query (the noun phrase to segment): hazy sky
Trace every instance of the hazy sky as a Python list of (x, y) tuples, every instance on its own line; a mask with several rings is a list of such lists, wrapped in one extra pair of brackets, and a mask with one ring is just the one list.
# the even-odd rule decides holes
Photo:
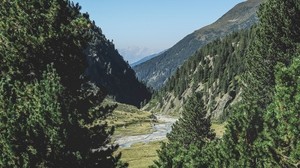
[(238, 3), (245, 0), (73, 0), (74, 2), (78, 2), (82, 7), (82, 12), (88, 12), (90, 16), (102, 30), (106, 37), (113, 40), (116, 47), (130, 63), (139, 60), (141, 57), (167, 49), (171, 47), (184, 37), (196, 30), (215, 21)]

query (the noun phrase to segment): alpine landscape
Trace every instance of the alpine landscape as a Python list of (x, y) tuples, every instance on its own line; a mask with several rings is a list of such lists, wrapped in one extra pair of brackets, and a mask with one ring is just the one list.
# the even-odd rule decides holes
[[(166, 31), (160, 27), (165, 21), (170, 25), (172, 20), (180, 20), (179, 14), (161, 22), (159, 20), (171, 14), (171, 9), (182, 9), (174, 11), (185, 13), (183, 20), (188, 20), (195, 17), (186, 11), (181, 11), (191, 2), (169, 1), (159, 2), (155, 0), (146, 3), (154, 4), (156, 9), (143, 5), (152, 11), (149, 15), (141, 2), (134, 0), (122, 1), (42, 0), (2, 0), (0, 7), (0, 120), (0, 168), (16, 167), (29, 168), (33, 167), (90, 168), (96, 167), (105, 168), (148, 168), (228, 168), (300, 167), (300, 0), (237, 0), (226, 8), (220, 4), (212, 1), (216, 10), (227, 9), (209, 24), (191, 29), (169, 47), (162, 46), (163, 36), (154, 42), (161, 46), (154, 54), (143, 53), (139, 50), (140, 60), (136, 59), (139, 55), (125, 50), (120, 54), (121, 48), (134, 42), (140, 45), (149, 45), (156, 27), (166, 35), (171, 32), (170, 39), (180, 33), (179, 29), (190, 26), (177, 21), (174, 27), (168, 27)], [(142, 25), (135, 17), (142, 17), (147, 26), (139, 30), (130, 20)], [(117, 17), (124, 19), (110, 28), (106, 27)], [(208, 18), (212, 10), (203, 10), (204, 16)], [(149, 31), (149, 36), (138, 34), (144, 29)], [(143, 39), (143, 44), (136, 42), (135, 36)], [(151, 46), (140, 46), (146, 50), (150, 51)], [(125, 37), (124, 43), (117, 38)], [(143, 12), (150, 18), (143, 18)], [(131, 8), (136, 5), (142, 9)], [(204, 6), (207, 2), (198, 2)], [(156, 16), (153, 22), (150, 16)]]

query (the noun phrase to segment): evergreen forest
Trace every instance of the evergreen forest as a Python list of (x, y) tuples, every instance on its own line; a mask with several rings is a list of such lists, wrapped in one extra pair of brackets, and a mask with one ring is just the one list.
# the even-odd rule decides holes
[[(124, 168), (130, 166), (127, 162), (122, 160), (122, 153), (118, 152), (120, 148), (113, 138), (117, 128), (111, 125), (118, 118), (134, 117), (134, 111), (129, 114), (119, 110), (118, 114), (124, 116), (111, 116), (116, 113), (117, 106), (116, 102), (125, 103), (123, 110), (132, 104), (131, 109), (143, 107), (142, 118), (145, 123), (152, 122), (155, 115), (147, 111), (152, 111), (179, 116), (178, 120), (172, 125), (172, 131), (167, 134), (167, 140), (162, 141), (157, 158), (150, 167), (155, 168), (257, 168), (271, 167), (300, 168), (300, 162), (300, 0), (264, 0), (257, 11), (258, 23), (247, 29), (238, 29), (211, 42), (202, 46), (184, 62), (177, 62), (181, 65), (159, 90), (152, 91), (144, 84), (138, 80), (134, 71), (118, 52), (112, 41), (108, 40), (94, 21), (89, 18), (89, 13), (81, 13), (81, 6), (69, 0), (1, 0), (0, 5), (0, 168), (29, 168), (33, 167), (66, 168), (111, 168), (115, 167)], [(226, 122), (226, 130), (222, 136), (217, 136), (212, 127), (213, 122)], [(135, 121), (135, 127), (142, 127), (141, 121)], [(104, 103), (108, 97), (114, 103)], [(251, 15), (251, 23), (257, 20)], [(198, 44), (189, 46), (194, 49)], [(144, 116), (151, 116), (150, 120)], [(261, 3), (255, 0), (256, 5)]]

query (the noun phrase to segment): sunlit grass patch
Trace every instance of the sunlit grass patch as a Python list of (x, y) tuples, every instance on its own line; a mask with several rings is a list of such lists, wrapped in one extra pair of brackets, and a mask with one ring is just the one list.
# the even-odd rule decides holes
[(227, 123), (225, 122), (223, 123), (212, 123), (212, 129), (214, 129), (215, 134), (216, 132), (216, 137), (221, 138), (225, 132), (226, 127), (225, 129), (225, 127)]
[(140, 143), (133, 145), (129, 148), (121, 148), (116, 152), (122, 152), (122, 156), (121, 160), (125, 162), (129, 163), (129, 168), (145, 168), (151, 165), (152, 165), (154, 160), (158, 159), (157, 152), (156, 152), (160, 147), (160, 141), (155, 141), (157, 142), (141, 143)]

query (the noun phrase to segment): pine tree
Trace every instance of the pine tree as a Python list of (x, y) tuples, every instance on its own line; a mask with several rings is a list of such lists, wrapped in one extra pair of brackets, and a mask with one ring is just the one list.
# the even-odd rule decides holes
[(0, 138), (0, 146), (1, 152), (0, 167), (53, 167), (56, 161), (60, 159), (60, 155), (63, 151), (64, 145), (63, 141), (64, 139), (61, 133), (62, 120), (61, 107), (58, 98), (62, 92), (63, 88), (59, 82), (60, 79), (54, 69), (50, 67), (45, 71), (41, 80), (30, 83), (26, 83), (18, 81), (12, 81), (9, 76), (1, 76), (0, 85), (0, 127), (1, 131)]
[(299, 141), (300, 135), (300, 131), (299, 127), (300, 123), (300, 79), (300, 61), (299, 57), (296, 57), (290, 66), (286, 67), (285, 65), (281, 64), (277, 66), (277, 71), (275, 75), (276, 79), (276, 83), (274, 99), (272, 103), (269, 107), (267, 113), (264, 115), (265, 119), (265, 128), (263, 136), (259, 143), (263, 146), (264, 152), (264, 156), (263, 161), (265, 166), (272, 167), (276, 166), (281, 167), (300, 167), (300, 145)]
[[(211, 126), (210, 120), (210, 116), (207, 116), (207, 112), (205, 111), (204, 104), (202, 98), (202, 94), (200, 93), (195, 93), (193, 96), (188, 99), (184, 107), (184, 110), (180, 119), (174, 124), (172, 129), (173, 131), (167, 136), (170, 141), (177, 141), (181, 144), (185, 146), (187, 146), (191, 144), (192, 143), (197, 143), (202, 144), (202, 142), (204, 142), (209, 141), (213, 139), (215, 135), (210, 128)], [(189, 130), (188, 132), (185, 130)]]
[[(201, 153), (200, 153), (194, 151), (200, 151), (204, 146), (215, 138), (215, 135), (211, 129), (210, 115), (209, 117), (205, 111), (201, 93), (197, 93), (190, 97), (187, 101), (183, 111), (182, 115), (176, 123), (172, 127), (172, 132), (166, 136), (169, 140), (168, 144), (164, 143), (163, 142), (162, 149), (158, 152), (159, 156), (159, 160), (155, 162), (157, 167), (181, 167), (190, 165), (193, 159), (192, 156), (196, 153), (198, 153), (200, 158)], [(196, 165), (206, 165), (203, 160), (198, 160)]]
[(289, 65), (291, 58), (291, 53), (293, 53), (298, 49), (296, 44), (300, 42), (299, 33), (300, 35), (299, 26), (300, 15), (299, 2), (296, 0), (287, 1), (269, 0), (261, 5), (258, 15), (260, 20), (260, 22), (255, 31), (255, 36), (247, 56), (248, 58), (247, 64), (248, 70), (245, 81), (249, 86), (254, 88), (248, 89), (250, 92), (254, 92), (258, 94), (260, 102), (259, 103), (265, 107), (270, 103), (275, 83), (274, 68), (278, 62), (284, 63), (285, 65)]

